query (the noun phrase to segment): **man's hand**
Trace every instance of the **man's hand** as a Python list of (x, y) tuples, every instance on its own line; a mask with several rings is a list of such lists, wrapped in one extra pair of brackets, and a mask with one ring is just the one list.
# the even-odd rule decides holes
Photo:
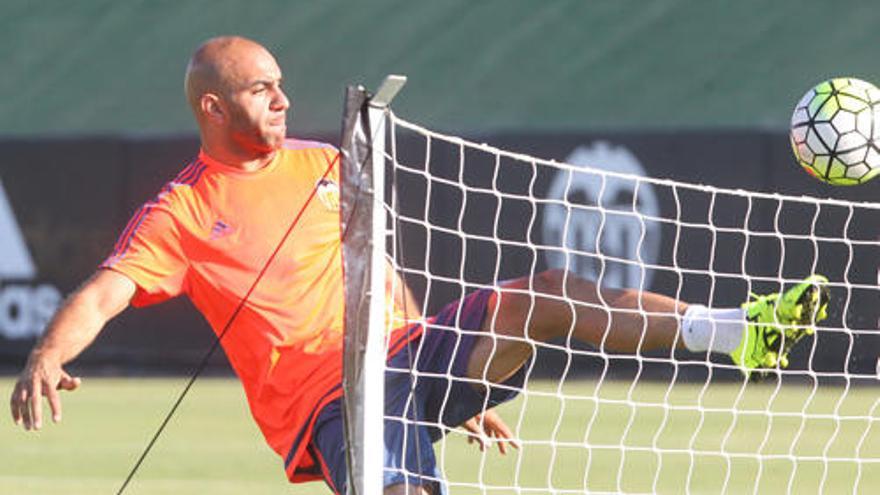
[(462, 426), (468, 433), (468, 443), (477, 442), (479, 448), (482, 452), (491, 442), (497, 443), (499, 451), (502, 455), (507, 453), (507, 444), (514, 448), (519, 449), (519, 444), (513, 438), (513, 434), (504, 421), (493, 410), (488, 410), (483, 413), (477, 415), (463, 423)]
[(16, 424), (23, 425), (26, 430), (39, 429), (42, 425), (42, 400), (44, 396), (48, 399), (54, 422), (61, 421), (61, 402), (58, 390), (74, 390), (80, 385), (80, 379), (71, 376), (62, 369), (62, 364), (67, 363), (85, 349), (95, 338), (107, 321), (126, 308), (137, 290), (134, 282), (118, 272), (102, 269), (97, 272), (69, 297), (49, 323), (45, 333), (31, 354), (14, 388), (10, 401), (12, 417)]
[(37, 430), (41, 428), (43, 416), (42, 411), (42, 400), (44, 396), (48, 399), (53, 421), (57, 423), (61, 420), (62, 414), (61, 399), (58, 390), (65, 390), (72, 391), (78, 388), (81, 382), (80, 378), (69, 376), (56, 361), (33, 355), (15, 385), (10, 401), (12, 417), (16, 425), (23, 425), (25, 430)]

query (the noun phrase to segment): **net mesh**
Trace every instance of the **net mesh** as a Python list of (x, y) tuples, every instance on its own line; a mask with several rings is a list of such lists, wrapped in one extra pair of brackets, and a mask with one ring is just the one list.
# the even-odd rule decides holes
[[(568, 337), (545, 342), (524, 338), (533, 351), (516, 398), (498, 407), (520, 447), (501, 456), (492, 444), (483, 452), (468, 444), (466, 432), (429, 419), (409, 400), (405, 414), (386, 416), (386, 424), (425, 424), (444, 434), (434, 445), (438, 475), (452, 493), (869, 493), (880, 484), (880, 434), (876, 376), (877, 280), (876, 261), (880, 256), (874, 219), (880, 213), (878, 205), (717, 188), (604, 170), (601, 163), (585, 165), (549, 161), (434, 132), (390, 114), (385, 205), (388, 217), (388, 261), (422, 302), (421, 314), (434, 315), (446, 304), (482, 288), (494, 291), (503, 281), (555, 268), (594, 281), (602, 287), (630, 287), (712, 307), (737, 307), (753, 293), (775, 292), (815, 272), (830, 278), (832, 306), (816, 335), (792, 351), (791, 365), (759, 383), (748, 382), (726, 356), (667, 350), (624, 354), (607, 351), (604, 339), (590, 345)], [(411, 388), (426, 380), (470, 381), (452, 376), (452, 363), (443, 374), (410, 369), (425, 350), (413, 346), (401, 371), (412, 377)], [(433, 400), (442, 415), (458, 399), (447, 389)], [(457, 313), (454, 323), (437, 327), (460, 336), (479, 331), (459, 329)], [(403, 442), (419, 442), (408, 429)], [(394, 327), (416, 322), (396, 320)]]

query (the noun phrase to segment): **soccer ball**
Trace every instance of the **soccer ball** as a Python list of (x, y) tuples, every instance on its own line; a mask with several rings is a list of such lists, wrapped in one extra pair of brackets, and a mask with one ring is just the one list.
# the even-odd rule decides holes
[(855, 78), (835, 78), (823, 82), (808, 91), (797, 105), (792, 116), (790, 138), (797, 161), (806, 171), (818, 179), (833, 185), (859, 185), (880, 174), (880, 89), (869, 83)]

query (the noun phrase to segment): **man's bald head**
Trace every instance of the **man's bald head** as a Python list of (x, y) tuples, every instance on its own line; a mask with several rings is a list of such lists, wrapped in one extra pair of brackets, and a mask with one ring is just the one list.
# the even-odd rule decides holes
[(272, 54), (257, 42), (237, 36), (225, 36), (208, 40), (195, 51), (187, 67), (185, 86), (187, 98), (198, 123), (203, 146), (217, 158), (226, 158), (228, 162), (265, 158), (281, 147), (286, 136), (286, 116), (290, 103), (282, 88), (282, 72)]
[(244, 65), (251, 62), (254, 58), (269, 58), (274, 64), (274, 58), (267, 49), (255, 41), (240, 36), (223, 36), (210, 39), (201, 45), (194, 53), (188, 64), (185, 79), (185, 89), (188, 102), (198, 118), (201, 98), (205, 93), (214, 93), (220, 95), (227, 95), (242, 84), (246, 84), (244, 69)]

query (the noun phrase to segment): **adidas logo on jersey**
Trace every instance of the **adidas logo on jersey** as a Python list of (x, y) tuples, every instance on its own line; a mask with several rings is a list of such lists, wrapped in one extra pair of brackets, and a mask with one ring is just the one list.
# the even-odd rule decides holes
[(208, 239), (215, 240), (227, 236), (233, 232), (233, 228), (221, 220), (217, 220), (214, 224)]
[(55, 313), (61, 301), (61, 295), (58, 289), (50, 284), (36, 284), (30, 283), (37, 275), (37, 271), (1, 182), (0, 183), (0, 337), (12, 339), (37, 337), (42, 333), (51, 316)]

